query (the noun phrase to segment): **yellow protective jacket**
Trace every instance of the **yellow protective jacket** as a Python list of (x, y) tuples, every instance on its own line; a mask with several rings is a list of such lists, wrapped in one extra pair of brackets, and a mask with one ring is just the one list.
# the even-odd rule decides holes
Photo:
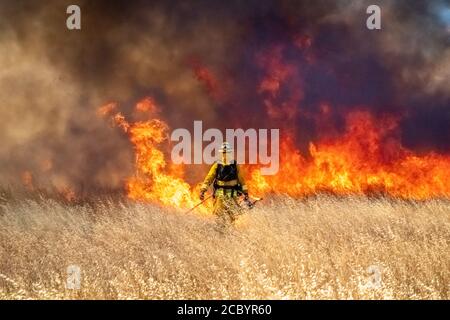
[(241, 188), (244, 193), (247, 193), (248, 189), (245, 183), (240, 167), (236, 164), (237, 177), (237, 181), (233, 180), (234, 181), (223, 182), (219, 181), (215, 181), (217, 176), (217, 170), (219, 162), (215, 162), (210, 169), (201, 186), (201, 191), (206, 191), (210, 185), (214, 182), (219, 185), (231, 185), (238, 184), (242, 187)]

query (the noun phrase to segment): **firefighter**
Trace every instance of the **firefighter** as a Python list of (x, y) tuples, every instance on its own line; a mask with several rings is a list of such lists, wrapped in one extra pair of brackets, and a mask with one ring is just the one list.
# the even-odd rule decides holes
[(201, 186), (200, 193), (200, 198), (202, 201), (208, 188), (212, 183), (213, 187), (213, 194), (214, 202), (213, 213), (220, 219), (223, 224), (233, 223), (242, 210), (237, 201), (237, 200), (240, 195), (244, 195), (244, 201), (248, 201), (248, 191), (241, 173), (241, 171), (235, 160), (231, 158), (232, 150), (228, 142), (224, 142), (219, 150), (222, 156), (220, 161), (215, 162), (210, 169)]

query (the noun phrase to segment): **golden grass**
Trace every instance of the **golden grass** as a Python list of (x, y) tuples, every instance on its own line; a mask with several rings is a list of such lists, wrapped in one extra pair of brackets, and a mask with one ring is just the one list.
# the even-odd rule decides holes
[[(432, 200), (420, 203), (380, 198), (318, 196), (310, 199), (298, 200), (282, 197), (268, 199), (239, 219), (237, 226), (223, 234), (218, 231), (212, 218), (131, 202), (114, 203), (104, 200), (88, 204), (70, 205), (54, 200), (36, 200), (10, 201), (3, 204), (0, 209), (0, 298), (5, 299), (450, 299), (450, 202), (446, 200)], [(66, 288), (67, 268), (70, 264), (81, 267), (81, 289), (72, 290)], [(374, 276), (369, 270), (380, 270), (380, 281), (373, 283)]]

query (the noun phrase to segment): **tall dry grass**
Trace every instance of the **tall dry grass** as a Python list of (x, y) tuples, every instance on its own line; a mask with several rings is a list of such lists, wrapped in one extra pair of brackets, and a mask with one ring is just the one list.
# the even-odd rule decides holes
[[(450, 203), (446, 200), (431, 200), (423, 203), (409, 202), (384, 198), (346, 197), (319, 196), (302, 201), (281, 197), (269, 199), (240, 218), (236, 227), (222, 233), (217, 229), (213, 218), (161, 209), (156, 206), (125, 202), (115, 203), (105, 200), (92, 204), (68, 205), (55, 200), (38, 200), (6, 201), (0, 208), (0, 298), (9, 299), (246, 299), (448, 299), (450, 294)], [(79, 290), (66, 289), (67, 269), (68, 265), (78, 265), (81, 269), (81, 286)]]

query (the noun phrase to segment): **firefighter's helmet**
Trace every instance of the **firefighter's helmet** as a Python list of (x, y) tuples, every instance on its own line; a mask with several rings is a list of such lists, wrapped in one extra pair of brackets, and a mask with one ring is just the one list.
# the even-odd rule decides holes
[(228, 142), (224, 142), (219, 150), (220, 153), (231, 153), (233, 151), (229, 143)]

